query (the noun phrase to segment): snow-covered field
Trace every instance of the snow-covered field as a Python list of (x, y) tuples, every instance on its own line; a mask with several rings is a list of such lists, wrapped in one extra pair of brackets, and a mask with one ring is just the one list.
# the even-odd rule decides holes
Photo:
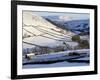
[[(23, 54), (23, 68), (36, 68), (53, 67), (66, 67), (71, 66), (69, 67), (76, 66), (86, 66), (90, 64), (88, 63), (82, 62), (84, 63), (76, 62), (68, 62), (68, 59), (76, 59), (76, 57), (82, 60), (90, 60), (89, 59), (90, 52), (89, 49), (76, 50), (72, 50), (78, 45), (78, 42), (72, 41), (72, 36), (76, 35), (76, 33), (72, 32), (73, 31), (62, 29), (64, 28), (59, 27), (56, 25), (55, 25), (41, 16), (36, 14), (33, 12), (24, 11), (23, 14), (23, 49), (28, 49), (32, 48), (32, 49), (36, 47), (36, 46), (40, 48), (48, 47), (49, 48), (53, 48), (59, 46), (63, 46), (67, 49), (57, 52), (51, 52), (47, 54), (33, 55), (29, 61), (26, 57), (25, 59), (25, 55), (27, 54), (30, 54), (30, 52), (27, 52), (24, 56)], [(71, 52), (74, 52), (79, 53), (79, 54), (79, 55), (75, 56), (69, 56), (67, 55)], [(38, 62), (43, 62), (47, 62), (50, 61), (54, 61), (54, 63), (39, 64)], [(73, 22), (69, 22), (72, 23), (73, 23), (73, 27), (75, 22), (76, 25), (78, 23), (75, 21)], [(79, 30), (81, 26), (82, 28), (84, 28), (82, 24), (80, 27), (79, 25)], [(88, 26), (89, 28), (88, 24), (85, 24), (87, 28)], [(31, 61), (31, 64), (24, 64), (25, 63), (30, 63)], [(34, 64), (34, 62), (37, 62), (37, 63)], [(83, 38), (84, 40), (84, 37), (80, 37)], [(80, 54), (82, 54), (80, 53), (84, 53), (81, 55)], [(79, 21), (78, 21), (79, 23), (81, 22)], [(83, 20), (82, 23), (84, 22)], [(88, 22), (87, 20), (86, 22)], [(66, 26), (67, 28), (67, 25)], [(75, 28), (76, 30), (76, 27)], [(84, 59), (83, 58), (84, 56)]]

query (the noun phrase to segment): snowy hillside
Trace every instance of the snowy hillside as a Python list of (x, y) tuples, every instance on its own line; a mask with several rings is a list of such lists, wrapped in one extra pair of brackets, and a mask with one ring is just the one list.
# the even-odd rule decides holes
[(65, 30), (53, 24), (42, 17), (38, 15), (34, 14), (34, 12), (30, 12), (24, 11), (23, 14), (23, 48), (32, 48), (39, 45), (39, 46), (44, 47), (52, 47), (56, 46), (63, 45), (63, 42), (66, 41), (71, 41), (71, 37), (76, 34), (73, 33), (73, 32)]
[[(35, 35), (40, 35), (38, 34), (44, 33), (36, 29), (39, 28), (45, 28), (46, 30), (50, 30), (55, 33), (60, 35), (64, 35), (62, 33), (56, 32), (62, 30), (60, 29), (56, 26), (52, 24), (46, 20), (42, 17), (31, 12), (25, 12), (24, 10), (23, 15), (23, 28), (27, 30), (32, 31)], [(55, 31), (53, 31), (54, 28)], [(33, 29), (33, 27), (34, 27), (34, 28)], [(27, 28), (28, 28), (29, 29), (27, 29)], [(23, 34), (24, 34), (24, 33), (23, 32)]]
[(82, 35), (88, 35), (89, 33), (89, 26), (90, 28), (89, 24), (89, 20), (76, 20), (72, 21), (69, 21), (63, 24), (69, 26), (68, 28), (67, 26), (67, 28), (76, 33)]
[[(23, 30), (23, 53), (25, 54), (33, 52), (34, 53), (38, 54), (42, 54), (56, 52), (68, 50), (79, 49), (90, 48), (88, 47), (89, 45), (89, 37), (88, 35), (80, 36), (80, 39), (78, 41), (74, 41), (73, 42), (72, 37), (77, 34), (76, 33), (78, 34), (78, 31), (81, 32), (81, 30), (84, 31), (86, 31), (82, 29), (86, 29), (90, 27), (87, 25), (89, 20), (80, 20), (70, 21), (66, 21), (66, 17), (67, 19), (68, 17), (61, 16), (59, 21), (53, 21), (52, 23), (52, 21), (47, 19), (42, 16), (38, 15), (33, 12), (24, 11), (23, 14), (23, 28), (22, 26)], [(86, 41), (84, 40), (88, 40), (88, 42)], [(60, 26), (61, 24), (63, 26)], [(56, 24), (54, 23), (56, 22)], [(60, 25), (58, 25), (59, 23)], [(78, 25), (80, 26), (77, 26)], [(83, 26), (84, 25), (86, 26)], [(84, 44), (86, 45), (83, 45)]]
[[(70, 17), (66, 16), (59, 16), (57, 19), (57, 16), (47, 17), (39, 15), (34, 12), (28, 11), (23, 11), (23, 22), (22, 26), (23, 34), (22, 38), (23, 46), (23, 50), (22, 61), (23, 59), (22, 65), (23, 63), (23, 68), (47, 67), (58, 67), (70, 66), (87, 65), (85, 66), (89, 65), (89, 61), (90, 51), (88, 46), (89, 46), (87, 39), (89, 42), (89, 36), (87, 33), (89, 33), (89, 20), (78, 20), (72, 21)], [(77, 62), (73, 63), (69, 61), (73, 59), (79, 59), (77, 58), (81, 58), (81, 61), (84, 63), (80, 63), (80, 61), (76, 60)], [(81, 34), (79, 33), (86, 33), (84, 36), (77, 35), (77, 34)], [(50, 64), (47, 63), (51, 62), (50, 63)], [(85, 35), (87, 34), (87, 36)], [(83, 59), (84, 57), (84, 61)], [(86, 57), (86, 61), (85, 59)], [(85, 32), (82, 32), (83, 31)], [(44, 64), (45, 63), (47, 64)]]

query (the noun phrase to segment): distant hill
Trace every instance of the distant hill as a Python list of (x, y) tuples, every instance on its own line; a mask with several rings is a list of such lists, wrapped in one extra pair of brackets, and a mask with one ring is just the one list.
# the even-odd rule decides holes
[(89, 19), (83, 20), (67, 20), (65, 21), (64, 19), (64, 21), (58, 18), (56, 17), (58, 16), (54, 16), (54, 19), (52, 15), (52, 17), (48, 16), (47, 18), (47, 16), (45, 17), (46, 19), (47, 20), (51, 22), (59, 27), (63, 28), (64, 29), (69, 30), (75, 33), (75, 34), (84, 35), (89, 35), (89, 30), (90, 29), (89, 26), (90, 28), (89, 24), (90, 26)]

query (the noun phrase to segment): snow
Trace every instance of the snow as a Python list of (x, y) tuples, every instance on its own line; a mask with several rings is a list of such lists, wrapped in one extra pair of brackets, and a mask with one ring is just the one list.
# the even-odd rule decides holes
[[(61, 45), (62, 43), (58, 41), (56, 41), (52, 39), (44, 38), (45, 37), (37, 36), (37, 37), (30, 37), (30, 38), (26, 38), (22, 41), (29, 42), (29, 43), (37, 44), (41, 46), (54, 47), (54, 46)], [(24, 45), (23, 48), (28, 48), (27, 44), (26, 46)], [(25, 43), (24, 43), (25, 44)], [(33, 46), (33, 45), (32, 45)]]
[(37, 55), (34, 57), (33, 55), (33, 58), (39, 60), (46, 59), (46, 60), (51, 58), (55, 58), (59, 57), (57, 58), (68, 55), (70, 52), (77, 52), (81, 54), (84, 53), (89, 53), (89, 49), (83, 49), (81, 50), (71, 50), (58, 52), (47, 54)]
[(35, 46), (34, 45), (30, 45), (25, 43), (23, 43), (23, 49), (30, 48), (34, 48)]
[(77, 42), (66, 42), (66, 44), (70, 45), (73, 49), (74, 47), (79, 45), (78, 44)]
[[(56, 46), (60, 46), (64, 45), (63, 43), (65, 40), (65, 43), (71, 45), (69, 46), (74, 47), (78, 45), (78, 43), (74, 42), (72, 42), (71, 37), (76, 34), (73, 33), (73, 32), (66, 30), (62, 29), (59, 27), (53, 24), (47, 20), (40, 16), (36, 14), (33, 13), (35, 12), (27, 11), (23, 11), (23, 38), (24, 36), (23, 41), (23, 49), (29, 48), (33, 48), (37, 45), (44, 47), (50, 47), (52, 48)], [(52, 53), (40, 55), (33, 56), (32, 59), (33, 60), (27, 60), (23, 58), (23, 63), (26, 62), (44, 61), (53, 60), (60, 59), (58, 60), (66, 59), (66, 55), (68, 59), (69, 58), (73, 57), (67, 55), (71, 52), (77, 52), (81, 54), (81, 53), (85, 53), (89, 55), (89, 49), (84, 49), (80, 50), (71, 50)], [(23, 68), (34, 68), (51, 67), (59, 67), (76, 66), (83, 66), (88, 65), (90, 64), (82, 63), (72, 63), (65, 61), (61, 62), (60, 62), (49, 64), (39, 64), (27, 65), (23, 65)], [(72, 28), (75, 22), (76, 25), (77, 21), (68, 22), (70, 23), (68, 24), (72, 23), (72, 27), (69, 28)], [(77, 28), (78, 29), (83, 29), (83, 25), (81, 25), (81, 28)], [(65, 22), (64, 21), (64, 26), (65, 24), (67, 28), (68, 27)], [(31, 45), (27, 44), (28, 43), (34, 44), (36, 45)], [(75, 26), (74, 29), (76, 29), (76, 28)], [(81, 22), (79, 21), (78, 21), (79, 23)], [(26, 41), (27, 43), (25, 43)]]
[[(52, 21), (58, 25), (60, 25), (67, 29), (68, 29), (77, 34), (83, 33), (83, 32), (87, 34), (89, 34), (89, 19), (84, 19), (76, 20), (78, 19), (74, 20), (67, 20), (69, 19), (65, 20), (62, 20), (58, 18), (60, 16), (47, 16), (46, 18)], [(54, 18), (53, 19), (53, 17), (54, 17)]]
[(23, 14), (23, 24), (27, 25), (40, 26), (44, 26), (48, 28), (53, 28), (57, 30), (59, 30), (56, 28), (58, 27), (54, 25), (49, 22), (42, 17), (38, 15), (34, 14), (34, 12), (32, 12), (24, 11)]
[[(87, 56), (89, 53), (89, 49), (84, 49), (82, 50), (72, 50), (59, 52), (47, 54), (40, 55), (34, 56), (32, 60), (27, 61), (26, 59), (22, 61), (24, 62), (23, 63), (29, 62), (40, 61), (38, 62), (45, 61), (51, 60), (50, 61), (58, 59), (56, 60), (63, 60), (67, 58), (71, 58), (74, 56), (66, 56), (71, 52), (77, 52), (81, 54), (86, 53), (86, 56), (78, 58), (79, 59), (74, 59), (77, 60), (89, 60), (89, 57)], [(62, 62), (58, 62), (50, 64), (31, 64), (23, 65), (23, 68), (36, 68), (49, 67), (62, 67), (75, 66), (85, 66), (90, 64), (88, 63), (74, 63), (76, 62), (72, 63), (65, 61), (60, 61)]]
[[(53, 47), (61, 45), (63, 45), (63, 41), (71, 41), (71, 38), (73, 34), (71, 31), (67, 31), (62, 29), (54, 25), (42, 17), (36, 14), (34, 14), (34, 12), (23, 11), (23, 37), (24, 37), (26, 38), (23, 38), (23, 41), (29, 43), (40, 45), (40, 46)], [(34, 46), (32, 45), (28, 45), (30, 44), (23, 43), (23, 48), (34, 48)], [(62, 33), (65, 31), (66, 33), (67, 34)], [(25, 36), (30, 36), (28, 37)], [(62, 30), (63, 32), (61, 32)]]
[(89, 60), (89, 57), (82, 57), (84, 58), (74, 59), (77, 60)]
[(84, 35), (86, 36), (80, 36), (81, 39), (89, 41), (90, 38), (89, 35)]

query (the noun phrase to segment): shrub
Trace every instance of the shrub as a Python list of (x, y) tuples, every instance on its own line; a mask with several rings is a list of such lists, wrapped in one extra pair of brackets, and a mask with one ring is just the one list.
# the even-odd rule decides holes
[(80, 40), (79, 45), (81, 48), (89, 48), (89, 42), (86, 40)]
[(76, 52), (71, 52), (71, 54), (70, 52), (68, 56), (80, 56), (80, 54)]
[(80, 36), (79, 35), (75, 35), (73, 36), (72, 37), (72, 41), (79, 42), (80, 40)]

